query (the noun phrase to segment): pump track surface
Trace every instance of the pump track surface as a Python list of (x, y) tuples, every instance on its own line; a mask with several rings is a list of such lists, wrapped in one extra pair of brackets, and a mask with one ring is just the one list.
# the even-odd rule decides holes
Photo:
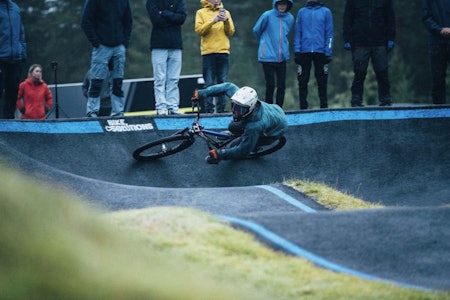
[[(92, 119), (63, 119), (40, 121), (0, 120), (0, 162), (53, 185), (62, 186), (85, 199), (87, 203), (112, 211), (159, 206), (176, 206), (196, 208), (210, 213), (220, 219), (229, 221), (232, 226), (250, 232), (267, 245), (275, 249), (303, 257), (321, 267), (371, 280), (379, 280), (410, 288), (424, 290), (450, 290), (450, 106), (395, 106), (386, 108), (374, 107), (286, 112), (289, 125), (286, 145), (280, 150), (268, 156), (253, 160), (223, 161), (216, 165), (208, 165), (203, 161), (208, 151), (204, 141), (199, 139), (189, 148), (177, 154), (151, 162), (138, 162), (133, 159), (132, 152), (143, 144), (191, 125), (196, 115), (187, 114), (179, 116), (126, 116), (121, 119), (104, 118)], [(299, 179), (320, 182), (369, 202), (382, 204), (385, 208), (366, 210), (340, 211), (328, 210), (301, 193), (283, 185), (285, 179)], [(231, 115), (205, 115), (200, 122), (207, 129), (225, 129), (231, 119)]]

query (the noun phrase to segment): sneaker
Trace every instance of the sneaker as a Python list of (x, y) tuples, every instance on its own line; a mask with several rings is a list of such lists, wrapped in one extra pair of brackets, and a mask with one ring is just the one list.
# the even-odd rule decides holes
[(97, 112), (88, 112), (87, 115), (87, 117), (92, 118), (97, 118), (98, 116)]
[(161, 110), (157, 110), (157, 115), (166, 115), (167, 113), (167, 111), (162, 109)]
[(198, 101), (199, 99), (198, 89), (195, 89), (193, 93), (193, 95), (191, 99), (191, 101)]
[(181, 115), (181, 113), (177, 110), (170, 109), (172, 110), (168, 110), (168, 115)]

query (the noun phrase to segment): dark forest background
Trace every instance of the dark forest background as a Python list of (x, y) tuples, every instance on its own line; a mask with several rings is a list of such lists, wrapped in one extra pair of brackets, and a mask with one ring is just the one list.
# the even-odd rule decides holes
[[(52, 61), (58, 61), (58, 83), (68, 83), (81, 82), (90, 64), (91, 47), (80, 27), (80, 18), (84, 0), (15, 0), (21, 8), (26, 33), (28, 52), (26, 70), (31, 63), (40, 63), (44, 69), (44, 79), (50, 84), (55, 83), (51, 66)], [(430, 75), (427, 51), (427, 33), (421, 20), (421, 1), (394, 1), (397, 20), (397, 35), (395, 48), (390, 57), (390, 74), (393, 100), (397, 103), (431, 103), (429, 94), (430, 84)], [(272, 0), (260, 1), (241, 1), (223, 0), (224, 7), (231, 12), (236, 29), (236, 33), (231, 39), (230, 71), (228, 79), (238, 85), (249, 85), (256, 88), (260, 95), (264, 95), (264, 82), (261, 65), (257, 60), (258, 41), (253, 37), (252, 29), (259, 16), (272, 7)], [(335, 38), (332, 64), (331, 62), (328, 90), (330, 107), (349, 107), (350, 87), (353, 75), (352, 71), (351, 54), (343, 49), (342, 30), (342, 20), (345, 1), (322, 1), (333, 11)], [(125, 79), (144, 78), (153, 77), (149, 47), (149, 41), (151, 26), (145, 7), (146, 0), (130, 0), (132, 6), (134, 23), (131, 42), (128, 48)], [(184, 46), (182, 75), (201, 74), (201, 60), (199, 46), (200, 39), (194, 31), (195, 11), (201, 7), (200, 0), (186, 0), (188, 15), (186, 22), (183, 26), (183, 38)], [(287, 89), (284, 109), (298, 109), (298, 97), (296, 71), (291, 45), (291, 59), (288, 66)], [(365, 84), (365, 101), (369, 104), (377, 104), (377, 85), (371, 68)], [(310, 108), (318, 108), (318, 101), (315, 80), (313, 75), (310, 81)], [(296, 17), (298, 10), (305, 5), (306, 1), (295, 1), (291, 13)]]

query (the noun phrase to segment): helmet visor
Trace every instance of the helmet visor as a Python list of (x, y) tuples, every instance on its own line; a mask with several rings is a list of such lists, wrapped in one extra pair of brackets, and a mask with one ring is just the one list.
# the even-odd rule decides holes
[(234, 115), (234, 116), (238, 117), (244, 115), (248, 113), (250, 109), (249, 107), (244, 107), (236, 103), (232, 103), (232, 111)]

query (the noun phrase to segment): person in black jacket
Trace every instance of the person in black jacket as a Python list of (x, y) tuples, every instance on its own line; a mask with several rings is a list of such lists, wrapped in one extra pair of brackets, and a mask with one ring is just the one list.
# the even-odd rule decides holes
[(129, 0), (86, 0), (83, 9), (81, 19), (81, 26), (87, 38), (93, 47), (92, 51), (90, 73), (91, 79), (88, 92), (87, 111), (87, 117), (97, 117), (100, 109), (100, 94), (103, 82), (106, 78), (108, 73), (108, 63), (112, 58), (113, 64), (112, 76), (111, 111), (111, 116), (123, 116), (124, 106), (124, 94), (122, 88), (126, 55), (126, 49), (129, 45), (132, 28), (132, 15)]
[(5, 94), (3, 112), (3, 117), (7, 119), (14, 119), (15, 115), (17, 95), (19, 86), (21, 79), (22, 64), (27, 57), (25, 37), (25, 33), (20, 13), (20, 10), (16, 3), (10, 0), (0, 0), (0, 86), (0, 99), (2, 98), (3, 90)]
[(434, 104), (446, 104), (446, 76), (447, 66), (450, 61), (450, 17), (449, 13), (450, 9), (450, 2), (447, 0), (423, 0), (422, 15), (422, 19), (429, 32), (429, 50), (432, 81), (432, 100)]
[(184, 23), (187, 15), (185, 5), (183, 0), (147, 0), (146, 7), (148, 14), (153, 26), (150, 41), (151, 56), (153, 68), (154, 84), (155, 107), (158, 115), (173, 114), (178, 114), (180, 96), (178, 84), (182, 65), (182, 50), (183, 46), (182, 42), (181, 27)]
[(368, 63), (371, 59), (378, 85), (378, 93), (380, 106), (388, 106), (392, 105), (392, 101), (390, 91), (390, 84), (388, 74), (388, 52), (392, 50), (394, 46), (395, 31), (395, 15), (392, 0), (347, 0), (345, 5), (344, 14), (343, 27), (344, 49), (352, 51), (352, 56), (354, 72), (354, 77), (351, 89), (352, 94), (351, 103), (351, 107), (358, 107), (362, 106), (363, 99), (364, 81), (367, 74)]

